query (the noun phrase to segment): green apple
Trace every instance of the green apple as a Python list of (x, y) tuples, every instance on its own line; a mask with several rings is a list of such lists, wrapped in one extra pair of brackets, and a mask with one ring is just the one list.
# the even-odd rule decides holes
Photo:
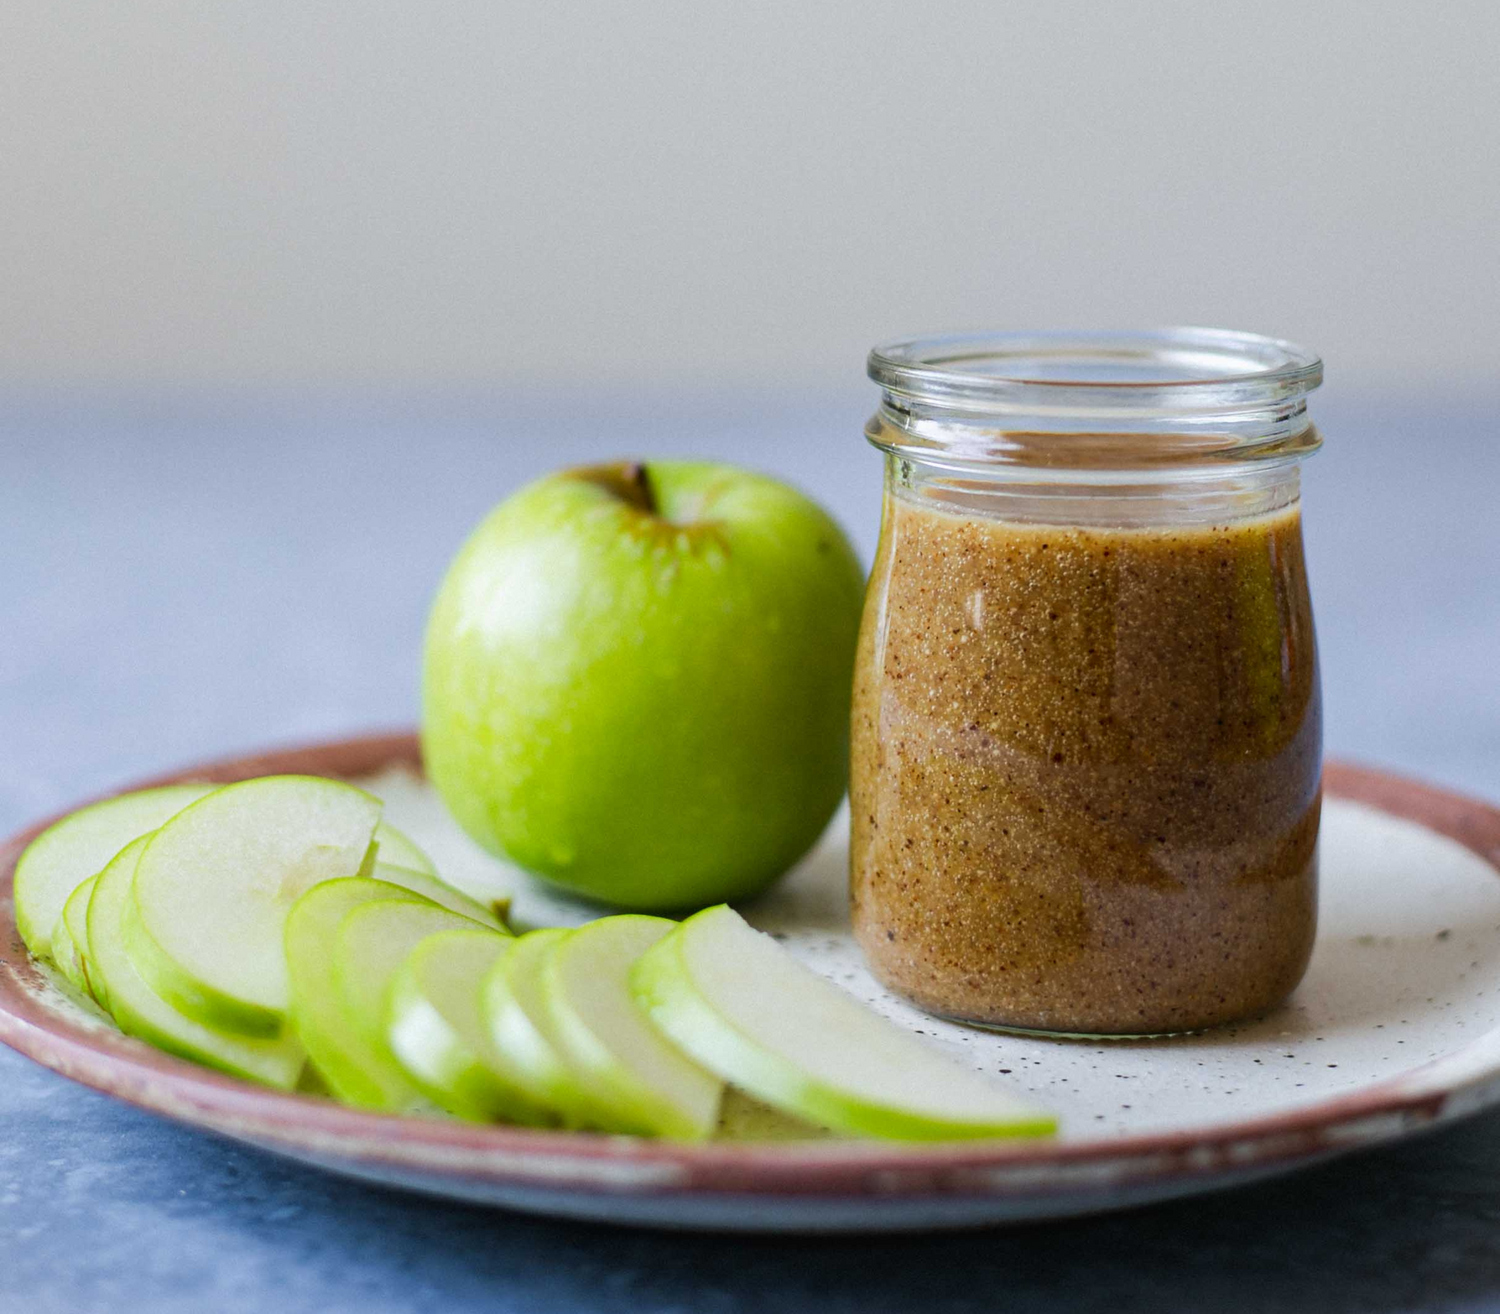
[(479, 984), (516, 942), (478, 927), (440, 932), (429, 936), (412, 950), (395, 973), (386, 1003), (386, 1035), (391, 1050), (417, 1085), (438, 1105), (453, 1115), (476, 1121), (504, 1121), (543, 1125), (553, 1120), (550, 1111), (533, 1104), (508, 1076), (508, 1065), (497, 1053), (481, 1012)]
[(542, 975), (548, 956), (572, 933), (564, 928), (544, 928), (518, 936), (512, 949), (501, 957), (480, 984), (480, 1010), (505, 1076), (535, 1106), (552, 1111), (560, 1122), (573, 1127), (595, 1127), (602, 1121), (600, 1105), (566, 1063), (543, 992)]
[(53, 962), (58, 971), (71, 986), (87, 999), (92, 997), (83, 963), (83, 959), (64, 916), (60, 915), (50, 938), (51, 949)]
[(443, 581), (430, 618), (425, 648), (423, 746), (427, 771), (458, 821), (479, 844), (574, 892), (634, 910), (682, 908), (753, 895), (794, 864), (823, 831), (846, 787), (851, 674), (864, 592), (861, 567), (838, 525), (806, 496), (767, 477), (706, 462), (662, 461), (574, 469), (534, 482), (497, 507), (467, 542)]
[(63, 929), (74, 944), (74, 953), (78, 953), (78, 974), (83, 980), (84, 993), (104, 1005), (104, 997), (95, 986), (89, 964), (93, 957), (89, 949), (89, 903), (100, 877), (96, 874), (85, 881), (68, 896), (68, 903), (63, 904)]
[(384, 1111), (429, 1110), (432, 1106), (382, 1044), (374, 1043), (349, 1025), (335, 970), (332, 948), (337, 930), (351, 911), (372, 902), (408, 899), (418, 904), (420, 898), (399, 885), (358, 877), (324, 882), (307, 891), (293, 905), (286, 919), (284, 942), (290, 992), (292, 1025), (322, 1081), (333, 1096), (352, 1105)]
[(371, 878), (405, 888), (439, 905), (508, 935), (509, 930), (492, 908), (488, 908), (435, 875), (377, 861), (370, 871)]
[[(334, 932), (330, 954), (337, 997), (342, 1006), (345, 1032), (358, 1044), (363, 1055), (378, 1062), (382, 1071), (406, 1071), (389, 1044), (386, 1003), (397, 971), (413, 949), (430, 936), (445, 931), (475, 928), (474, 921), (427, 901), (404, 897), (364, 902), (347, 911)], [(501, 938), (497, 932), (486, 933)]]
[(768, 1142), (849, 1139), (830, 1129), (775, 1108), (731, 1086), (726, 1086), (715, 1139), (727, 1142), (741, 1141)]
[(138, 862), (152, 837), (150, 833), (131, 842), (99, 872), (87, 910), (88, 940), (96, 982), (108, 1000), (111, 1013), (123, 1031), (164, 1050), (253, 1081), (287, 1090), (295, 1088), (304, 1065), (304, 1051), (295, 1038), (255, 1039), (224, 1034), (199, 1023), (179, 1012), (154, 992), (136, 970), (125, 945), (124, 919)]
[(17, 863), (14, 880), (14, 897), (17, 926), (30, 952), (40, 958), (51, 958), (50, 936), (70, 894), (85, 880), (99, 872), (130, 841), (161, 826), (169, 818), (216, 787), (204, 784), (184, 784), (157, 788), (114, 797), (76, 811), (52, 826), (30, 844)]
[(603, 1130), (695, 1141), (707, 1138), (717, 1125), (723, 1082), (668, 1041), (631, 997), (629, 971), (642, 954), (675, 929), (677, 923), (658, 917), (628, 915), (597, 919), (566, 936), (549, 955), (543, 967), (543, 996), (564, 1061), (600, 1098), (596, 1099), (606, 1116)]
[(772, 938), (753, 929), (734, 911), (722, 905), (694, 915), (645, 952), (631, 971), (635, 997), (660, 1029), (701, 1064), (767, 1104), (821, 1125), (855, 1134), (909, 1140), (1048, 1135), (1057, 1129), (1053, 1116), (930, 1047), (907, 1031), (884, 1019), (798, 961)]
[(53, 932), (54, 948), (60, 943), (59, 936), (66, 940), (75, 963), (76, 976), (71, 975), (61, 953), (57, 957), (59, 968), (84, 993), (106, 1008), (107, 1003), (93, 976), (87, 926), (87, 910), (98, 878), (96, 874), (80, 884), (68, 898), (60, 919), (61, 925)]
[(377, 845), (376, 862), (436, 877), (438, 873), (430, 857), (411, 839), (402, 832), (382, 819), (376, 828), (374, 838)]
[(352, 876), (364, 869), (382, 806), (376, 798), (352, 786), (320, 777), (271, 775), (226, 786), (186, 807), (158, 830), (140, 858), (125, 926), (131, 958), (152, 988), (180, 1010), (210, 1026), (254, 1036), (276, 1036), (285, 1024), (289, 986), (283, 944), (286, 914), (300, 893), (323, 881)]

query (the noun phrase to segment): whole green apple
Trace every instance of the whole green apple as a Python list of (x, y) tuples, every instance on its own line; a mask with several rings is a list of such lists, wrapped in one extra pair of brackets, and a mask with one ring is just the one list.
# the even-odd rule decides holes
[(569, 890), (634, 910), (679, 909), (751, 896), (792, 866), (819, 836), (846, 789), (852, 668), (863, 595), (863, 571), (839, 526), (808, 497), (770, 478), (718, 463), (666, 461), (601, 465), (558, 472), (524, 488), (495, 509), (463, 547), (442, 584), (429, 623), (425, 647), (423, 745), (427, 771), (457, 820), (478, 843)]

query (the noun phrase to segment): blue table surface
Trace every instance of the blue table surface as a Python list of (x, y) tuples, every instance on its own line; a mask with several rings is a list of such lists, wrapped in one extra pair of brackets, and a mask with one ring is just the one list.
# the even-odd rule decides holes
[[(211, 756), (413, 722), (420, 636), (429, 594), (463, 535), (495, 500), (546, 468), (611, 455), (707, 455), (758, 466), (801, 484), (835, 510), (868, 560), (877, 528), (880, 464), (858, 438), (869, 395), (856, 391), (766, 403), (752, 396), (494, 395), (395, 400), (0, 396), (0, 833), (132, 778)], [(738, 1239), (618, 1230), (449, 1205), (343, 1181), (170, 1124), (82, 1089), (0, 1049), (0, 1310), (362, 1311), (837, 1311), (1500, 1310), (1500, 1112), (1270, 1184), (1118, 1216), (1010, 1230), (899, 1239)], [(1500, 799), (1500, 489), (1499, 393), (1421, 398), (1342, 395), (1330, 387), (1314, 407), (1329, 442), (1305, 474), (1306, 523), (1327, 690), (1329, 751)]]

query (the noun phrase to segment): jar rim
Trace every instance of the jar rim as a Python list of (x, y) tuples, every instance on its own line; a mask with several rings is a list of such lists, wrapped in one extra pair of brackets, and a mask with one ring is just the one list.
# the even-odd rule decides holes
[(868, 355), (867, 372), (891, 401), (982, 414), (1067, 413), (1081, 418), (1157, 412), (1175, 416), (1223, 414), (1296, 402), (1321, 384), (1324, 364), (1316, 354), (1290, 341), (1252, 333), (1197, 326), (1127, 331), (973, 332), (906, 337), (876, 346)]

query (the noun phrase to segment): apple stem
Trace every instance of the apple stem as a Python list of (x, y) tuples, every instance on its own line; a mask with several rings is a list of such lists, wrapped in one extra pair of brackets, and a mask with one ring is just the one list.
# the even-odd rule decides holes
[(654, 514), (657, 510), (654, 496), (649, 481), (645, 464), (640, 462), (628, 462), (621, 467), (620, 472), (622, 491), (626, 498), (645, 512)]
[(579, 467), (567, 472), (568, 477), (593, 483), (638, 510), (652, 516), (658, 515), (658, 503), (652, 488), (646, 463), (635, 461), (617, 461), (593, 466)]

